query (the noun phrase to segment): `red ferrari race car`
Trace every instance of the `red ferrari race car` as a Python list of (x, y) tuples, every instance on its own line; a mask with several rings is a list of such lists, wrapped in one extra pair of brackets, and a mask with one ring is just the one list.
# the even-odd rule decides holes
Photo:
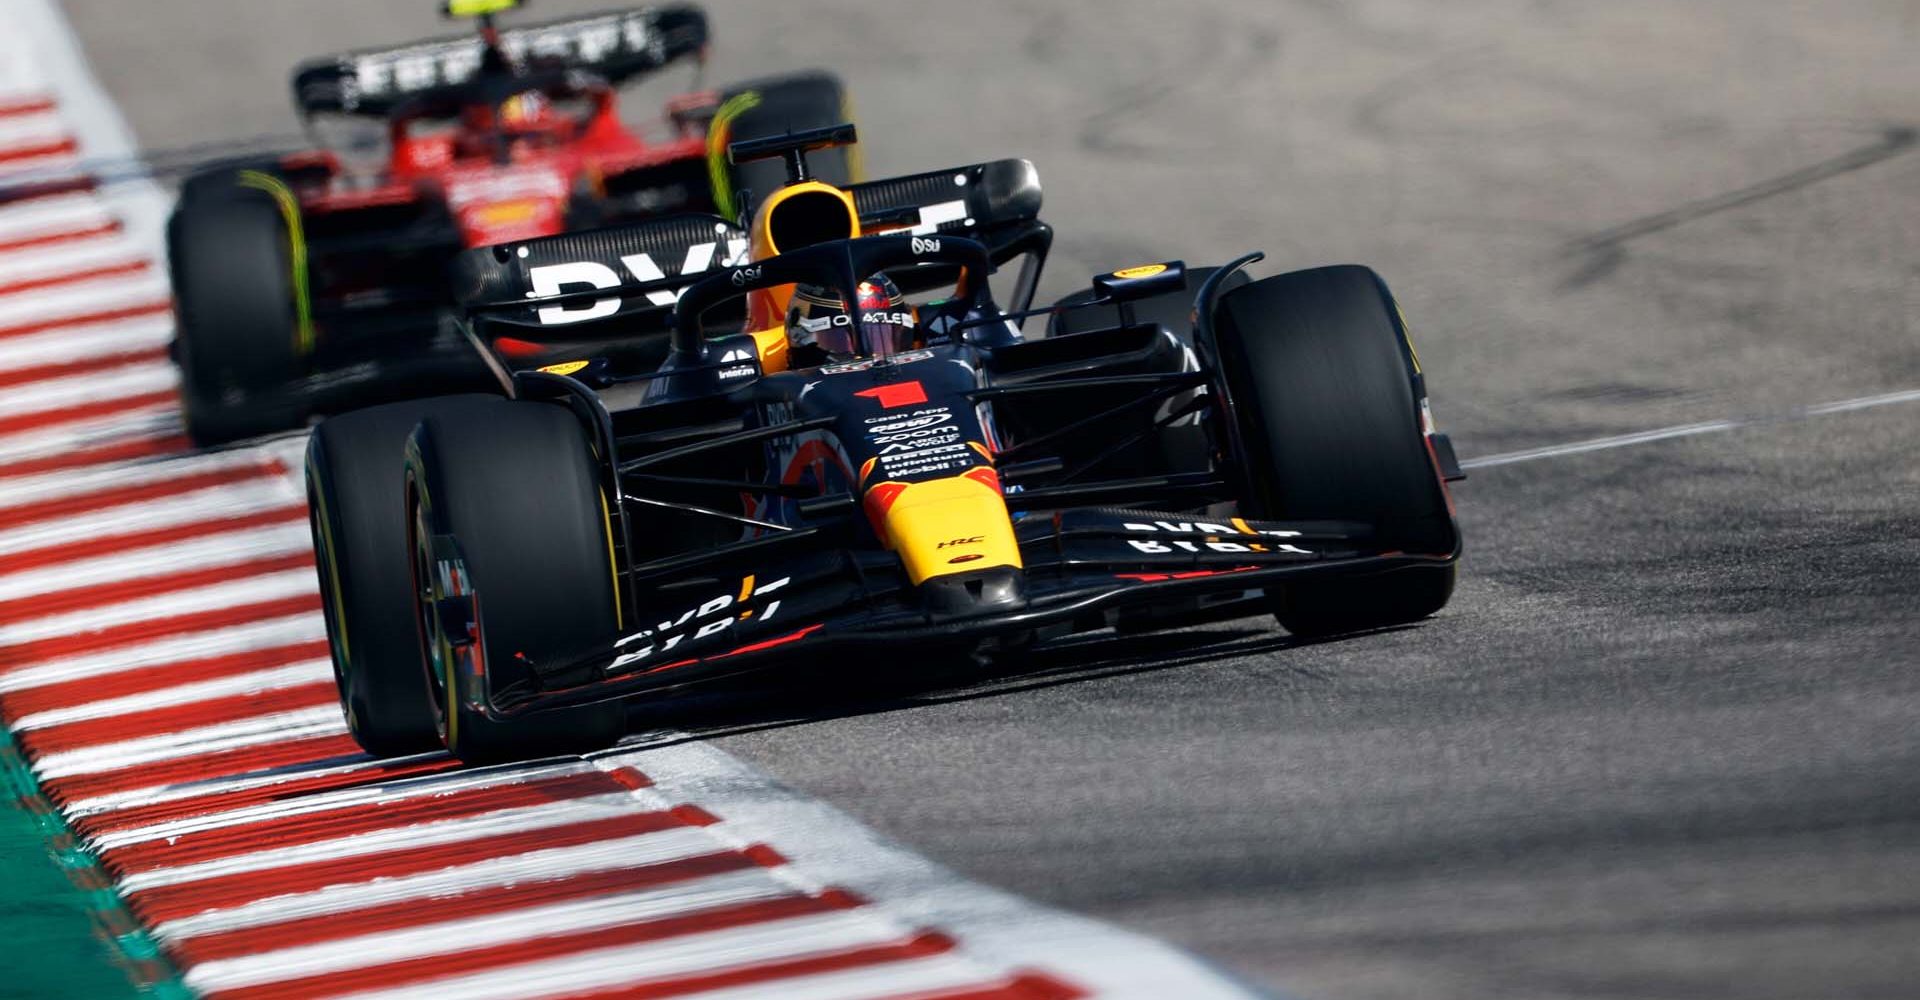
[[(357, 167), (351, 147), (322, 148), (211, 166), (186, 177), (168, 234), (186, 429), (203, 446), (299, 427), (311, 416), (387, 400), (492, 385), (494, 380), (453, 321), (446, 267), (461, 250), (676, 213), (698, 212), (736, 218), (755, 188), (771, 192), (782, 178), (775, 164), (730, 165), (727, 143), (839, 122), (849, 115), (844, 88), (830, 73), (807, 72), (683, 94), (666, 102), (664, 123), (643, 134), (619, 117), (618, 89), (677, 62), (703, 62), (709, 31), (704, 13), (687, 4), (651, 7), (515, 28), (497, 28), (493, 18), (518, 0), (453, 0), (445, 13), (478, 17), (478, 34), (314, 59), (294, 69), (294, 100), (310, 134), (344, 124), (384, 129), (384, 157)], [(842, 184), (857, 180), (858, 161), (841, 151), (815, 164), (822, 177)], [(510, 342), (488, 345), (494, 353), (529, 361), (541, 348)]]

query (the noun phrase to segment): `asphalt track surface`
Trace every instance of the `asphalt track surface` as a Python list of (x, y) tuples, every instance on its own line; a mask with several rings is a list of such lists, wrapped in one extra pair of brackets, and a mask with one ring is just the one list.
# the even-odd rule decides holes
[[(1370, 262), (1393, 284), (1413, 324), (1439, 415), (1468, 459), (1731, 417), (1769, 417), (1727, 431), (1485, 467), (1456, 492), (1470, 548), (1454, 604), (1424, 626), (1307, 646), (1254, 619), (1145, 639), (1096, 637), (985, 676), (924, 684), (908, 656), (848, 678), (806, 677), (767, 694), (726, 692), (668, 719), (973, 878), (1173, 941), (1252, 979), (1305, 997), (1911, 997), (1920, 967), (1920, 403), (1797, 416), (1796, 407), (1920, 388), (1920, 9), (1907, 0), (1844, 2), (1193, 2), (716, 3), (712, 80), (825, 64), (851, 82), (876, 175), (1020, 154), (1038, 163), (1059, 238), (1047, 288), (1063, 294), (1093, 271), (1167, 257), (1214, 263), (1257, 246), (1276, 270), (1340, 261)], [(422, 3), (68, 0), (67, 8), (100, 76), (149, 147), (289, 130), (283, 73), (296, 57), (438, 30)], [(541, 0), (541, 16), (602, 6)]]

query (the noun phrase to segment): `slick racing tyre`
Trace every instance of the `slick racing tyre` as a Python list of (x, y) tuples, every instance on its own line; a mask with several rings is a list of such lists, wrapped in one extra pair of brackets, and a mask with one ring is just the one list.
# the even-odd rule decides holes
[[(483, 674), (486, 689), (497, 692), (531, 681), (524, 662), (552, 663), (577, 654), (614, 634), (619, 624), (608, 514), (587, 440), (572, 413), (556, 405), (500, 399), (475, 412), (430, 414), (415, 430), (407, 446), (405, 496), (415, 609), (439, 735), (452, 754), (467, 762), (492, 762), (589, 751), (609, 746), (623, 734), (625, 713), (619, 702), (492, 719), (476, 705), (478, 676)], [(431, 602), (448, 598), (443, 545), (450, 538), (473, 603), (478, 670), (464, 675), (454, 645), (463, 640)]]
[(193, 180), (192, 196), (182, 199), (167, 228), (176, 317), (175, 359), (181, 369), (184, 416), (189, 436), (199, 445), (209, 446), (297, 427), (308, 414), (289, 386), (306, 371), (296, 265), (302, 250), (296, 229), (298, 209), (281, 183), (265, 172), (249, 171)]
[[(1362, 521), (1375, 526), (1379, 548), (1415, 553), (1448, 554), (1458, 541), (1443, 486), (1424, 440), (1412, 378), (1412, 354), (1389, 291), (1373, 271), (1359, 266), (1336, 266), (1270, 277), (1224, 293), (1217, 302), (1214, 321), (1222, 370), (1243, 444), (1250, 495), (1242, 507), (1261, 519)], [(1428, 617), (1446, 604), (1454, 585), (1454, 566), (1412, 567), (1359, 578), (1306, 580), (1271, 590), (1279, 623), (1296, 636), (1320, 636), (1400, 624)]]
[(407, 401), (355, 411), (321, 422), (309, 440), (306, 462), (309, 513), (328, 638), (339, 695), (351, 733), (364, 750), (377, 756), (398, 756), (441, 747), (414, 615), (403, 491), (405, 445), (414, 428), (429, 414), (476, 412), (493, 397), (471, 396)]
[[(779, 159), (726, 166), (726, 146), (736, 142), (852, 122), (854, 112), (842, 82), (826, 71), (811, 71), (749, 81), (727, 90), (710, 130), (709, 153), (717, 172), (715, 180), (728, 186), (728, 191), (715, 190), (723, 214), (737, 214), (743, 206), (737, 202), (739, 192), (747, 191), (757, 200), (785, 185), (787, 179), (784, 165)], [(862, 180), (857, 147), (843, 147), (812, 152), (806, 158), (814, 180), (842, 187)]]

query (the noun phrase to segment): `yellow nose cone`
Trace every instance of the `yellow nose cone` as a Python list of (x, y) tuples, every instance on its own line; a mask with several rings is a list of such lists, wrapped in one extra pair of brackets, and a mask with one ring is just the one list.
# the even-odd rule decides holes
[(1017, 542), (996, 473), (983, 466), (958, 476), (908, 484), (887, 482), (876, 485), (867, 494), (867, 510), (881, 536), (899, 556), (911, 582), (918, 585), (931, 578), (997, 567), (1022, 568)]

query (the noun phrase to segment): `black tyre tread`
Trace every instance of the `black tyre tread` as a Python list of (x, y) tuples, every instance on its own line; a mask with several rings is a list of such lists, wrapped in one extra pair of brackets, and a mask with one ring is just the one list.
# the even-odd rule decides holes
[[(580, 649), (581, 643), (614, 630), (616, 611), (599, 486), (582, 428), (568, 411), (553, 405), (498, 400), (482, 414), (431, 415), (416, 429), (414, 447), (435, 525), (457, 538), (480, 603), (487, 665), (496, 681), (509, 677), (518, 652), (535, 659)], [(495, 721), (459, 708), (453, 752), (467, 762), (502, 761), (598, 749), (614, 743), (624, 731), (625, 708), (616, 702)]]
[[(1386, 285), (1367, 267), (1341, 265), (1269, 277), (1225, 293), (1214, 314), (1224, 375), (1237, 411), (1253, 494), (1247, 504), (1257, 516), (1280, 520), (1362, 520), (1378, 526), (1380, 547), (1418, 553), (1447, 554), (1458, 542), (1446, 498), (1421, 431), (1406, 339)], [(1300, 583), (1275, 593), (1281, 623), (1295, 634), (1316, 635), (1389, 625), (1423, 618), (1444, 606), (1452, 591), (1451, 565), (1415, 568), (1371, 577)]]
[[(179, 205), (168, 225), (169, 257), (177, 324), (176, 359), (181, 367), (184, 414), (190, 436), (200, 445), (213, 445), (295, 427), (307, 416), (303, 407), (281, 390), (303, 371), (295, 343), (295, 322), (288, 228), (278, 205), (265, 193), (209, 177), (196, 197)], [(241, 394), (238, 403), (226, 398), (231, 389)]]
[(308, 489), (321, 589), (337, 683), (352, 735), (369, 754), (397, 756), (440, 747), (412, 606), (403, 493), (405, 443), (416, 425), (430, 413), (474, 412), (492, 397), (464, 396), (405, 401), (356, 411), (322, 422), (310, 437), (307, 452)]

